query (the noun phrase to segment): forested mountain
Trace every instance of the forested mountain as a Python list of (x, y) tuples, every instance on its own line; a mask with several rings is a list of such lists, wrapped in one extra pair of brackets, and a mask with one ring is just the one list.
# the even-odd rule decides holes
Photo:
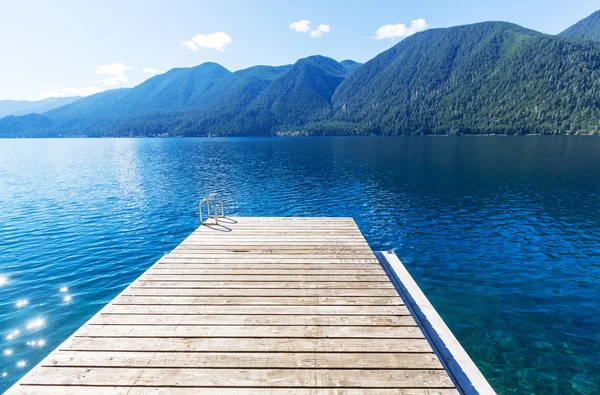
[(36, 101), (0, 100), (0, 118), (11, 115), (40, 114), (53, 109), (60, 107), (78, 100), (80, 97), (54, 97)]
[(591, 40), (600, 42), (600, 10), (595, 12), (586, 18), (578, 22), (558, 35), (565, 37), (576, 38), (580, 39)]
[(513, 24), (498, 22), (487, 22), (472, 25), (441, 29), (432, 29), (410, 37), (361, 66), (340, 85), (333, 97), (335, 113), (334, 120), (350, 122), (371, 133), (384, 134), (414, 133), (420, 134), (503, 133), (557, 133), (575, 130), (597, 131), (600, 127), (600, 44), (545, 35)]
[(208, 62), (192, 68), (177, 68), (149, 79), (134, 88), (111, 90), (83, 98), (73, 103), (45, 113), (46, 116), (56, 121), (63, 121), (77, 119), (88, 119), (102, 116), (110, 119), (171, 112), (184, 110), (188, 108), (195, 108), (206, 103), (205, 96), (210, 89), (220, 81), (231, 75), (231, 72), (218, 64)]
[(242, 136), (304, 134), (316, 135), (479, 134), (502, 133), (511, 134), (600, 133), (600, 43), (578, 37), (551, 36), (505, 22), (487, 22), (471, 25), (429, 30), (410, 36), (364, 64), (348, 60), (340, 62), (321, 56), (312, 56), (285, 67), (256, 66), (232, 73), (216, 63), (205, 63), (194, 68), (176, 69), (152, 78), (133, 88), (112, 90), (90, 96), (37, 116), (9, 117), (0, 120), (0, 136)]

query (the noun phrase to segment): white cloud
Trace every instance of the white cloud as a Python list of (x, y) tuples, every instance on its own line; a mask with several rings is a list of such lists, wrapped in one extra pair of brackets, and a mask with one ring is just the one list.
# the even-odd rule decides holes
[(308, 20), (302, 19), (302, 20), (291, 23), (289, 26), (290, 29), (295, 31), (305, 33), (309, 31), (310, 29), (310, 20)]
[(320, 24), (318, 27), (310, 32), (310, 37), (313, 38), (318, 38), (323, 36), (323, 34), (329, 33), (331, 29), (329, 25), (325, 24)]
[(389, 38), (394, 39), (398, 38), (402, 39), (412, 35), (418, 32), (425, 30), (428, 26), (426, 22), (423, 18), (421, 18), (411, 21), (409, 26), (401, 23), (393, 25), (385, 25), (381, 27), (377, 30), (375, 38), (378, 40)]
[(155, 68), (150, 68), (146, 67), (142, 69), (143, 72), (153, 74), (159, 74), (160, 72), (159, 70)]
[(181, 45), (191, 50), (196, 51), (200, 48), (209, 49), (213, 49), (221, 52), (225, 51), (225, 47), (232, 43), (232, 39), (227, 33), (221, 32), (217, 32), (212, 34), (202, 35), (197, 35), (193, 37), (188, 41), (183, 41)]
[[(129, 81), (128, 77), (125, 75), (125, 71), (132, 70), (134, 69), (121, 63), (111, 63), (113, 64), (102, 65), (97, 67), (95, 71), (98, 74), (102, 74), (110, 76), (101, 81), (103, 84), (111, 86), (120, 85)], [(92, 81), (93, 84), (100, 81)]]
[(97, 93), (101, 92), (105, 89), (96, 85), (90, 85), (83, 88), (77, 88), (67, 87), (60, 85), (53, 85), (50, 87), (42, 87), (40, 94), (40, 99), (46, 99), (52, 97), (63, 97), (82, 96), (86, 96)]

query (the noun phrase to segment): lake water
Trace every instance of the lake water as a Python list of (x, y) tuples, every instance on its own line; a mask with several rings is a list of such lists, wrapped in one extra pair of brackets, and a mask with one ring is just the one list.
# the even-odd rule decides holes
[(0, 140), (0, 374), (0, 391), (11, 385), (166, 252), (172, 249), (198, 225), (196, 202), (213, 190), (223, 195), (229, 215), (262, 216), (353, 216), (374, 250), (394, 250), (498, 393), (595, 393), (600, 385), (600, 137), (404, 137), (400, 138), (158, 139), (108, 139)]

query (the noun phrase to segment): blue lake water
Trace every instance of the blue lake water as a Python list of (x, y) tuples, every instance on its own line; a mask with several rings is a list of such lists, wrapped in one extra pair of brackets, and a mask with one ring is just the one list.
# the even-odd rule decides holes
[(600, 385), (600, 137), (404, 137), (400, 138), (160, 139), (106, 139), (0, 140), (0, 374), (0, 391), (11, 385), (166, 252), (172, 249), (198, 225), (196, 203), (209, 192), (217, 191), (224, 197), (229, 215), (262, 216), (353, 216), (374, 250), (394, 250), (495, 389), (502, 394), (547, 393), (595, 394)]

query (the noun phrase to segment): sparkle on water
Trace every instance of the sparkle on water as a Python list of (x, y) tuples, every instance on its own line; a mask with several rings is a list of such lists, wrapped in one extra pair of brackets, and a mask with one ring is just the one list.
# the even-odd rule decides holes
[(26, 367), (27, 363), (25, 362), (27, 361), (22, 360), (18, 361), (16, 365), (17, 365), (18, 368), (22, 368)]
[(68, 287), (61, 287), (60, 290), (61, 293), (65, 293), (68, 292)]
[(16, 307), (18, 308), (22, 308), (26, 306), (27, 306), (28, 302), (27, 300), (20, 300), (16, 302)]
[(7, 356), (11, 356), (13, 354), (13, 350), (11, 349), (5, 349), (3, 353), (3, 354)]
[[(198, 225), (197, 202), (211, 192), (221, 192), (229, 215), (264, 216), (353, 216), (374, 250), (394, 250), (495, 389), (501, 394), (593, 394), (600, 386), (600, 210), (600, 137), (459, 137), (243, 139), (113, 139), (0, 140), (0, 310), (0, 329), (3, 335), (20, 328), (24, 335), (0, 341), (2, 349), (10, 347), (15, 354), (1, 357), (0, 369), (9, 375), (0, 385), (1, 394), (165, 253), (176, 247)], [(37, 317), (48, 319), (36, 332), (26, 330), (27, 323)], [(26, 347), (33, 334), (46, 340), (46, 347)], [(15, 300), (29, 299), (28, 308), (16, 309)], [(76, 291), (76, 303), (64, 303), (64, 296)], [(16, 368), (18, 360), (28, 361), (27, 368)]]
[(14, 330), (13, 330), (9, 333), (6, 336), (6, 340), (12, 340), (18, 336), (19, 336), (20, 332), (20, 330), (16, 329)]
[(35, 318), (27, 323), (26, 328), (29, 330), (35, 330), (39, 329), (43, 327), (45, 323), (45, 320), (41, 318)]

